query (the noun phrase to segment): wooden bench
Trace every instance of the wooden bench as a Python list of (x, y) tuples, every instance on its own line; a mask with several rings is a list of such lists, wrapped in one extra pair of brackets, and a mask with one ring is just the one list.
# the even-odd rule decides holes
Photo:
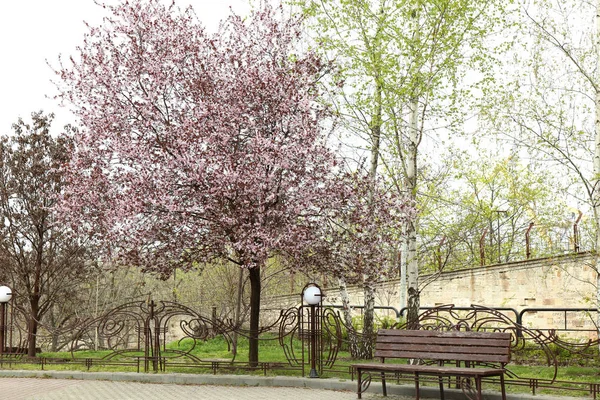
[[(385, 373), (414, 374), (416, 399), (419, 400), (419, 378), (421, 376), (438, 376), (441, 400), (445, 399), (443, 377), (454, 377), (462, 379), (464, 385), (466, 379), (475, 379), (476, 399), (482, 400), (482, 377), (498, 376), (500, 380), (502, 399), (506, 400), (504, 378), (505, 366), (510, 360), (511, 333), (493, 332), (407, 330), (383, 329), (378, 332), (375, 349), (375, 357), (380, 358), (381, 363), (359, 363), (351, 365), (357, 371), (358, 387), (357, 393), (360, 400), (362, 393), (370, 386), (370, 372), (380, 373), (383, 387), (383, 395), (387, 396)], [(422, 360), (418, 365), (406, 364), (384, 364), (385, 360), (390, 358)], [(363, 380), (363, 372), (369, 373), (367, 379)], [(463, 386), (463, 390), (472, 388)]]

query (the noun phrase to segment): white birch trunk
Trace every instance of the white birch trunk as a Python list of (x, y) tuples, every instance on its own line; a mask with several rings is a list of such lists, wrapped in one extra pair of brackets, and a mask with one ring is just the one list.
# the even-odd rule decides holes
[(403, 238), (401, 247), (400, 266), (400, 310), (401, 310), (407, 307), (407, 274), (408, 252), (408, 241), (406, 235), (408, 231), (408, 227), (404, 225), (403, 230)]
[(340, 278), (338, 281), (339, 283), (339, 287), (342, 304), (342, 311), (344, 320), (348, 335), (348, 346), (350, 354), (354, 358), (359, 358), (360, 354), (360, 348), (362, 347), (359, 342), (357, 333), (353, 327), (351, 311), (350, 306), (350, 300), (348, 292), (346, 283), (344, 279)]
[(366, 283), (364, 287), (364, 307), (365, 305), (363, 320), (363, 342), (359, 350), (360, 351), (359, 358), (364, 359), (371, 359), (373, 356), (373, 344), (375, 340), (374, 321), (375, 291), (374, 286), (370, 283)]
[[(418, 269), (417, 248), (417, 233), (416, 216), (415, 219), (407, 223), (406, 235), (407, 249), (406, 271), (407, 287), (407, 323), (409, 329), (416, 329), (420, 303), (418, 284), (419, 273)], [(419, 83), (417, 82), (413, 88), (412, 98), (410, 102), (410, 108), (406, 162), (406, 190), (411, 200), (416, 204), (417, 184), (417, 154), (419, 142), (419, 100), (418, 96), (419, 90)], [(414, 46), (414, 52), (419, 47), (420, 37), (420, 1), (416, 1), (412, 22), (412, 26)]]
[(338, 280), (339, 284), (340, 295), (342, 304), (342, 310), (344, 318), (345, 323), (348, 327), (352, 327), (352, 320), (350, 306), (350, 300), (348, 292), (346, 283), (344, 279), (341, 278)]
[[(408, 306), (407, 321), (411, 328), (416, 322), (418, 315), (420, 303), (418, 284), (419, 275), (417, 257), (417, 241), (416, 220), (408, 221), (406, 235), (407, 239), (407, 269), (406, 273), (407, 279)], [(416, 198), (417, 168), (418, 126), (418, 99), (414, 98), (411, 103), (411, 111), (409, 125), (409, 137), (407, 161), (407, 191), (414, 202)]]
[[(363, 359), (371, 359), (373, 354), (373, 346), (375, 334), (374, 327), (374, 314), (375, 298), (374, 281), (379, 278), (376, 276), (363, 276), (364, 294), (364, 302), (363, 325), (362, 338), (356, 357)], [(372, 185), (369, 202), (372, 207), (373, 197), (376, 183), (378, 163), (380, 155), (380, 144), (382, 120), (382, 94), (383, 88), (379, 76), (375, 77), (374, 107), (371, 124), (371, 138), (372, 142), (371, 157), (371, 164), (369, 173), (372, 180)], [(366, 262), (372, 262), (370, 259)]]
[[(596, 232), (596, 241), (592, 267), (597, 273), (596, 284), (597, 308), (600, 308), (600, 272), (598, 269), (598, 251), (600, 251), (600, 91), (596, 85), (595, 100), (595, 144), (593, 164), (593, 196), (592, 200), (593, 204), (593, 210)], [(596, 54), (597, 66), (600, 66), (600, 0), (596, 0)], [(600, 330), (600, 311), (597, 315), (597, 326)], [(598, 75), (596, 73), (596, 82), (600, 82)]]

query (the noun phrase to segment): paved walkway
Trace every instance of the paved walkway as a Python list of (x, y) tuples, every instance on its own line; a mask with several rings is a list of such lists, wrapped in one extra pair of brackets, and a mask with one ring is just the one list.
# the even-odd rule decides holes
[[(185, 400), (197, 399), (220, 400), (356, 400), (355, 382), (340, 380), (300, 378), (296, 377), (267, 377), (240, 375), (151, 374), (53, 371), (24, 371), (0, 370), (0, 400)], [(381, 386), (374, 384), (362, 397), (366, 400), (413, 400), (414, 387), (389, 385), (388, 390), (390, 394), (386, 399), (380, 394)], [(573, 398), (524, 395), (510, 394), (508, 400), (573, 400)], [(427, 392), (427, 388), (423, 388), (422, 398), (437, 398), (438, 390)], [(448, 391), (446, 399), (465, 399), (462, 393)], [(500, 400), (500, 393), (490, 392), (484, 395), (485, 400)]]
[[(227, 400), (280, 400), (284, 399), (303, 400), (356, 400), (356, 394), (352, 392), (305, 388), (271, 387), (248, 387), (196, 385), (157, 384), (132, 382), (92, 381), (56, 379), (22, 378), (0, 378), (0, 398), (14, 400), (138, 400), (158, 399), (163, 400), (179, 400), (202, 399)], [(389, 396), (389, 400), (409, 400), (409, 397), (399, 396)], [(382, 398), (378, 395), (366, 395), (362, 398), (369, 399)]]

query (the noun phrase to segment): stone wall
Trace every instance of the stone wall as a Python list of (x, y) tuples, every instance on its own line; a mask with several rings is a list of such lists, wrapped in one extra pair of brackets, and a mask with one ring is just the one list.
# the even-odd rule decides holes
[[(595, 272), (589, 267), (590, 255), (585, 253), (550, 258), (508, 263), (446, 273), (423, 289), (421, 296), (421, 303), (424, 307), (450, 303), (459, 306), (468, 306), (472, 304), (500, 307), (510, 307), (518, 309), (529, 307), (593, 307), (589, 300), (594, 298)], [(427, 277), (421, 279), (426, 282)]]
[[(588, 253), (578, 253), (549, 258), (537, 259), (493, 265), (443, 273), (435, 279), (430, 276), (423, 276), (419, 278), (422, 285), (421, 300), (421, 307), (431, 307), (447, 304), (453, 304), (459, 307), (467, 307), (474, 304), (491, 307), (502, 307), (513, 308), (518, 312), (527, 308), (595, 308), (595, 291), (596, 273), (588, 266), (592, 256)], [(523, 314), (523, 324), (528, 327), (544, 329), (565, 329), (565, 318), (568, 327), (585, 330), (594, 330), (595, 314), (554, 312), (533, 311)], [(393, 280), (377, 286), (376, 300), (377, 306), (389, 306), (399, 309), (399, 280)], [(325, 300), (326, 304), (340, 304), (339, 292), (337, 288), (329, 286), (323, 289), (327, 296)], [(363, 295), (358, 287), (348, 287), (353, 305), (363, 305)], [(297, 305), (299, 296), (284, 296), (275, 300), (283, 307)], [(379, 315), (395, 316), (394, 312), (379, 311)], [(509, 317), (516, 319), (512, 312)]]

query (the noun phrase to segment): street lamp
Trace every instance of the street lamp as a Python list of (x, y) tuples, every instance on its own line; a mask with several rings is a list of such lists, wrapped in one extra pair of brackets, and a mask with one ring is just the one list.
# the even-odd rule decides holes
[(11, 300), (12, 296), (12, 292), (10, 288), (6, 286), (0, 286), (0, 356), (5, 353), (6, 345), (7, 317), (6, 306), (7, 308), (7, 303)]
[(316, 353), (317, 341), (317, 332), (316, 319), (318, 318), (316, 314), (316, 306), (321, 302), (323, 295), (319, 286), (313, 283), (304, 287), (303, 294), (303, 299), (310, 307), (310, 347), (311, 369), (309, 375), (310, 378), (317, 378), (318, 374), (316, 370), (316, 359), (317, 351)]

